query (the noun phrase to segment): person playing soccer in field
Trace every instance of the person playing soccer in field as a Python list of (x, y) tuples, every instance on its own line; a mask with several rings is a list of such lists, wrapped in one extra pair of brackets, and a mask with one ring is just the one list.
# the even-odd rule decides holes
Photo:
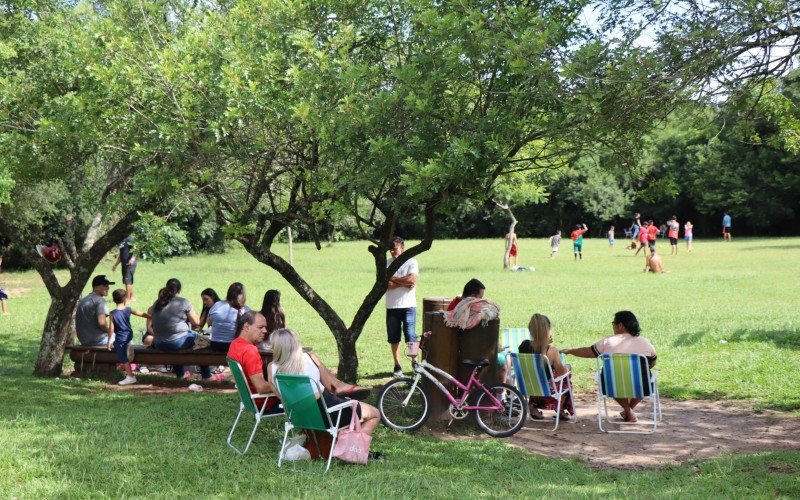
[(672, 216), (672, 217), (667, 223), (668, 230), (667, 235), (669, 239), (671, 247), (671, 255), (677, 255), (678, 251), (678, 235), (680, 226), (676, 216)]
[(732, 235), (731, 231), (732, 223), (732, 218), (729, 211), (725, 211), (723, 218), (722, 225), (723, 241), (732, 241)]
[(640, 251), (644, 250), (644, 254), (647, 255), (648, 230), (649, 223), (646, 220), (642, 225), (638, 234), (639, 246), (633, 256), (637, 256)]
[(693, 224), (689, 221), (687, 221), (684, 226), (684, 238), (686, 242), (686, 247), (688, 252), (692, 252), (693, 232)]
[(554, 259), (557, 255), (559, 246), (561, 239), (561, 230), (557, 230), (549, 240), (549, 242), (551, 249), (550, 259)]
[(583, 237), (584, 233), (588, 231), (588, 227), (584, 224), (580, 224), (575, 226), (575, 227), (571, 234), (571, 238), (573, 242), (574, 261), (577, 261), (578, 259), (582, 260), (582, 253)]

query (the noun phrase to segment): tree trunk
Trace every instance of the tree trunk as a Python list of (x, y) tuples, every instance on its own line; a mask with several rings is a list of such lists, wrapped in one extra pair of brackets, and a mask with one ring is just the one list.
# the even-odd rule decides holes
[(492, 201), (500, 208), (507, 211), (511, 220), (508, 232), (506, 236), (505, 247), (503, 261), (503, 268), (506, 269), (510, 268), (510, 259), (511, 241), (508, 235), (514, 233), (518, 221), (515, 217), (509, 203), (502, 203), (497, 200)]
[(57, 296), (52, 296), (43, 330), (39, 354), (37, 358), (34, 372), (36, 376), (51, 377), (56, 377), (61, 374), (65, 347), (71, 336), (74, 312), (79, 296), (76, 294), (62, 293)]
[[(336, 333), (338, 352), (338, 358), (337, 377), (342, 380), (355, 385), (357, 379), (359, 362), (356, 350), (356, 340), (359, 335), (353, 335), (353, 332)], [(360, 328), (358, 333), (360, 334)]]
[(80, 251), (70, 267), (70, 279), (64, 286), (60, 286), (51, 266), (43, 260), (35, 260), (34, 264), (44, 283), (51, 298), (51, 304), (45, 321), (40, 348), (34, 371), (35, 376), (54, 377), (61, 375), (64, 351), (72, 333), (74, 312), (81, 293), (89, 280), (93, 272), (106, 253), (116, 246), (131, 230), (133, 222), (139, 218), (138, 212), (132, 211), (119, 220), (109, 231), (98, 237), (99, 228), (93, 225), (89, 231), (94, 244), (86, 251)]

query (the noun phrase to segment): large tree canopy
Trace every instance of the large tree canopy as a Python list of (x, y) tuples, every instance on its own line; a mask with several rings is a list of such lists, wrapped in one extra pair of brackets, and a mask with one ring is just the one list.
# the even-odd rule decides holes
[[(216, 114), (212, 122), (218, 138), (215, 161), (197, 165), (200, 187), (215, 198), (221, 223), (258, 259), (277, 270), (323, 318), (336, 339), (340, 354), (339, 375), (352, 380), (358, 367), (354, 346), (366, 321), (386, 289), (387, 279), (404, 260), (429, 249), (434, 239), (437, 221), (464, 200), (502, 191), (501, 178), (564, 163), (599, 144), (629, 159), (653, 121), (662, 116), (671, 90), (670, 83), (647, 78), (659, 65), (645, 50), (613, 44), (577, 21), (584, 5), (569, 2), (508, 2), (498, 5), (478, 1), (437, 4), (422, 1), (396, 3), (332, 2), (316, 5), (247, 2), (206, 16), (186, 47), (189, 70), (204, 89), (194, 95), (194, 105)], [(321, 230), (345, 215), (355, 220), (361, 236), (373, 242), (369, 249), (375, 265), (375, 281), (349, 325), (289, 264), (271, 250), (276, 237), (285, 226), (302, 230), (319, 241)], [(391, 237), (403, 232), (398, 228), (416, 218), (424, 220), (422, 241), (386, 270), (386, 254)], [(614, 79), (599, 78), (613, 72)]]
[(60, 283), (50, 264), (40, 258), (33, 261), (50, 294), (52, 302), (46, 318), (36, 373), (49, 376), (60, 373), (64, 347), (69, 338), (73, 308), (94, 269), (105, 254), (131, 232), (142, 211), (166, 210), (187, 182), (181, 167), (197, 141), (163, 73), (178, 56), (171, 49), (173, 40), (180, 37), (180, 25), (168, 19), (169, 9), (152, 3), (138, 11), (131, 11), (127, 2), (110, 2), (101, 9), (83, 3), (71, 8), (45, 3), (20, 4), (1, 9), (3, 42), (0, 88), (0, 178), (12, 180), (14, 186), (6, 192), (9, 202), (0, 206), (0, 226), (17, 244), (32, 251), (34, 245), (50, 239), (60, 244), (69, 273), (67, 283)]
[[(568, 168), (588, 209), (601, 218), (620, 211), (618, 171), (636, 167), (647, 133), (677, 105), (704, 88), (721, 88), (727, 75), (768, 74), (781, 60), (773, 57), (760, 67), (742, 63), (752, 50), (767, 50), (789, 39), (788, 53), (796, 53), (796, 7), (765, 4), (743, 0), (707, 7), (691, 3), (534, 1), (386, 2), (368, 0), (199, 2), (143, 0), (136, 2), (6, 2), (1, 9), (0, 78), (0, 200), (4, 230), (28, 247), (45, 234), (64, 244), (71, 279), (62, 287), (46, 263), (36, 263), (52, 297), (37, 373), (58, 373), (70, 312), (94, 265), (141, 218), (149, 232), (178, 206), (188, 207), (187, 188), (207, 194), (225, 234), (241, 242), (254, 257), (277, 270), (326, 322), (339, 346), (339, 375), (351, 381), (357, 373), (355, 346), (365, 323), (385, 291), (388, 278), (404, 260), (431, 248), (439, 221), (467, 202), (500, 196), (520, 178), (532, 198), (543, 198), (555, 179), (546, 172), (559, 165)], [(351, 221), (358, 236), (368, 239), (376, 277), (353, 318), (346, 322), (271, 246), (284, 228), (298, 229), (318, 241), (342, 220)], [(388, 242), (412, 221), (422, 221), (422, 240), (386, 270)], [(592, 8), (599, 13), (592, 22), (584, 21)], [(9, 205), (26, 213), (14, 219)], [(786, 101), (776, 100), (774, 115)]]

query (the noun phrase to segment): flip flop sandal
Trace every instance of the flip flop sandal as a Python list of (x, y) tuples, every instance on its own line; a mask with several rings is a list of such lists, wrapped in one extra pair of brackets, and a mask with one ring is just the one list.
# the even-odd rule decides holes
[(529, 412), (529, 417), (533, 420), (543, 420), (545, 419), (544, 415), (531, 412)]

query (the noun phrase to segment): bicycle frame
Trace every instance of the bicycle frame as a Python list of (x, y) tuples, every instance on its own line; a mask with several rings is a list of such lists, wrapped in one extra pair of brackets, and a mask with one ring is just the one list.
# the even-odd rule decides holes
[[(454, 407), (465, 411), (480, 410), (486, 411), (504, 409), (502, 402), (495, 397), (476, 377), (477, 368), (473, 369), (467, 384), (463, 384), (450, 374), (427, 362), (424, 358), (421, 363), (416, 361), (412, 361), (412, 366), (415, 373), (414, 382), (408, 395), (402, 404), (406, 406), (423, 375), (429, 380), (441, 391)], [(486, 394), (493, 404), (492, 406), (469, 406), (464, 404), (472, 389), (478, 387)], [(435, 373), (444, 377), (463, 391), (461, 398), (458, 401), (431, 372)]]

